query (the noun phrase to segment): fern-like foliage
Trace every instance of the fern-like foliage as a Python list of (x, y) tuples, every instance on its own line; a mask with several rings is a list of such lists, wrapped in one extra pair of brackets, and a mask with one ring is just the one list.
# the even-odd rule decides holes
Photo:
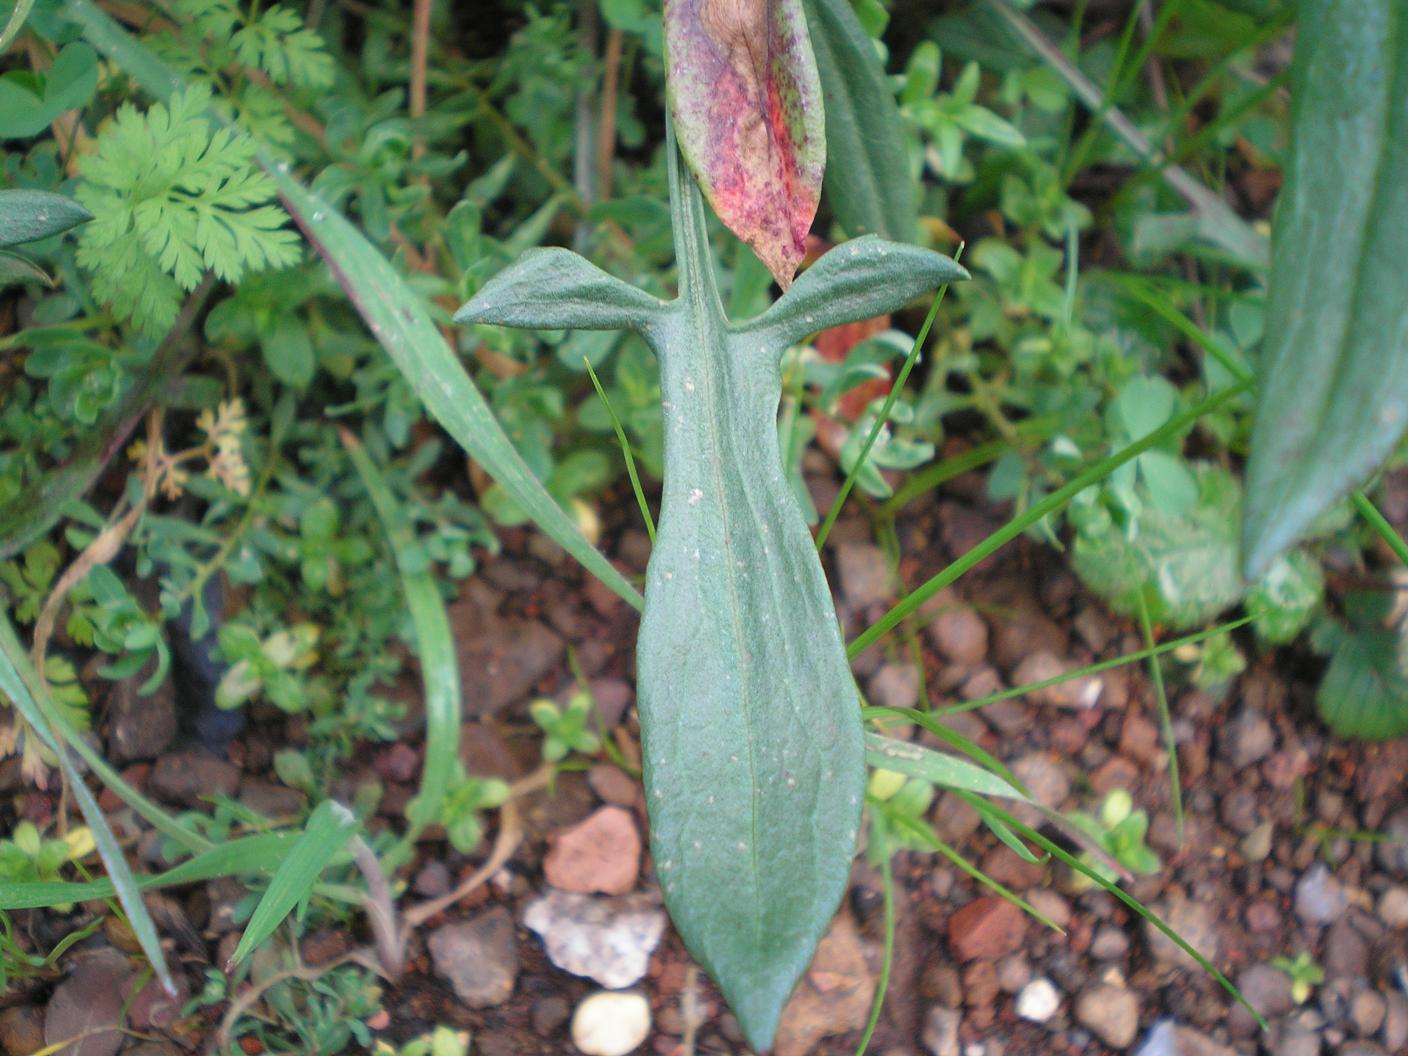
[(319, 35), (304, 27), (297, 13), (279, 5), (272, 5), (258, 13), (246, 13), (236, 0), (180, 0), (177, 7), (201, 35), (214, 42), (228, 41), (237, 61), (248, 68), (262, 70), (275, 84), (303, 88), (326, 88), (332, 84), (334, 70), (332, 61)]
[(286, 227), (287, 215), (274, 203), (273, 181), (254, 165), (255, 144), (225, 128), (213, 131), (206, 116), (211, 100), (208, 88), (197, 87), (173, 96), (168, 104), (156, 103), (145, 115), (125, 104), (98, 138), (96, 152), (83, 160), (80, 169), (83, 179), (75, 196), (95, 217), (79, 237), (78, 262), (93, 272), (93, 293), (144, 332), (158, 333), (171, 324), (179, 307), (180, 291), (194, 289), (207, 269), (223, 280), (236, 283), (245, 273), (286, 266), (299, 259), (298, 235)]

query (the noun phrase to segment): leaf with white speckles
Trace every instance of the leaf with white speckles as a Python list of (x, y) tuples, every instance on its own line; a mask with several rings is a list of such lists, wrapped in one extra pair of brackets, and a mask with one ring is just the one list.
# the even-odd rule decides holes
[(668, 97), (680, 147), (704, 194), (722, 221), (756, 252), (785, 290), (803, 259), (806, 238), (818, 206), (825, 166), (825, 121), (819, 77), (800, 0), (667, 0), (664, 10)]

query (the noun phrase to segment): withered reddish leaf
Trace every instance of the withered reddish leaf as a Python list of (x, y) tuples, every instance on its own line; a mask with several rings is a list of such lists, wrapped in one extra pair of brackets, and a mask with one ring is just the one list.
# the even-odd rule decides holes
[(754, 250), (784, 289), (789, 286), (805, 252), (805, 241), (818, 205), (825, 164), (825, 124), (819, 79), (800, 0), (665, 0), (664, 13), (667, 89), (679, 147), (706, 197), (723, 222)]

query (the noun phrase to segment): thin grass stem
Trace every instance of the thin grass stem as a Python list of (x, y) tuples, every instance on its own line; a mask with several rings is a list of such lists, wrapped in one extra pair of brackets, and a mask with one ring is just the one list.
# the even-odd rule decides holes
[(652, 545), (655, 540), (655, 528), (652, 515), (640, 481), (631, 447), (623, 427), (612, 406), (589, 360), (584, 356), (584, 362), (592, 383), (608, 414), (611, 421), (624, 457), (630, 481)]
[[(1165, 743), (1169, 769), (1170, 788), (1175, 819), (1178, 845), (1182, 846), (1184, 834), (1184, 809), (1182, 799), (1180, 773), (1168, 699), (1159, 655), (1150, 655), (1148, 662), (1159, 714), (1161, 733)], [(1145, 593), (1141, 590), (1138, 595), (1140, 625), (1146, 648), (1151, 650), (1156, 646)]]

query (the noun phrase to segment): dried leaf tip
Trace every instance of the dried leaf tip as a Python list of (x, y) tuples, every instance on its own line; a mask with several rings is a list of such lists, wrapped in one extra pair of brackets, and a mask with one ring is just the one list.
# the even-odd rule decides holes
[(681, 152), (707, 200), (725, 225), (754, 250), (784, 290), (788, 288), (804, 255), (806, 238), (818, 207), (825, 165), (825, 126), (820, 81), (800, 0), (665, 0), (664, 19), (668, 100)]

